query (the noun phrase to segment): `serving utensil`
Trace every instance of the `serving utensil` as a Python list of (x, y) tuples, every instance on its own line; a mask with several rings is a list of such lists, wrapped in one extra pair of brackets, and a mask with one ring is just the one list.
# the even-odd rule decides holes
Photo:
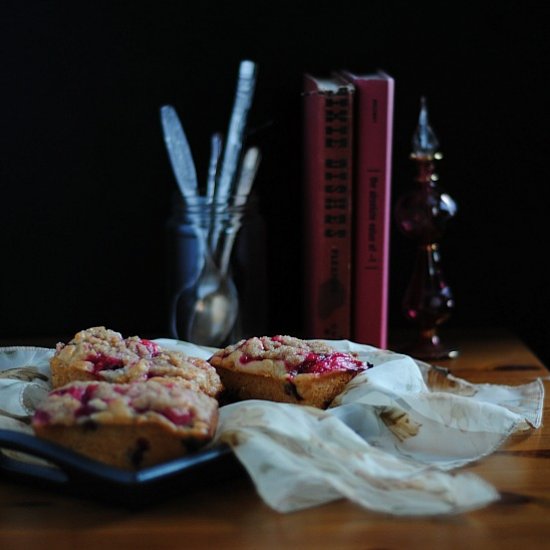
[[(256, 82), (256, 63), (245, 59), (240, 64), (234, 103), (220, 166), (216, 160), (218, 141), (212, 141), (207, 195), (212, 192), (211, 172), (217, 167), (219, 172), (214, 182), (213, 202), (217, 205), (226, 203), (229, 207), (232, 200), (243, 201), (235, 206), (244, 206), (253, 181), (259, 155), (257, 148), (248, 151), (248, 158), (243, 159), (241, 175), (237, 184), (237, 189), (233, 189), (242, 151), (245, 131)], [(219, 345), (228, 335), (236, 320), (238, 313), (238, 295), (229, 271), (229, 267), (232, 249), (239, 229), (241, 214), (234, 211), (228, 227), (213, 214), (210, 241), (210, 247), (212, 251), (218, 250), (220, 245), (219, 240), (223, 233), (224, 240), (221, 245), (220, 268), (221, 281), (217, 289), (198, 297), (190, 322), (190, 334), (193, 342), (208, 341), (208, 345)], [(216, 338), (222, 339), (215, 343)]]
[(250, 147), (244, 155), (239, 176), (235, 190), (233, 206), (236, 207), (232, 213), (229, 231), (226, 232), (219, 263), (222, 276), (227, 275), (229, 267), (233, 246), (241, 224), (242, 213), (241, 210), (245, 205), (247, 201), (257, 172), (260, 164), (261, 156), (260, 150), (256, 147)]
[(211, 146), (207, 181), (206, 194), (207, 200), (210, 204), (214, 199), (216, 176), (218, 171), (223, 143), (222, 135), (217, 132), (212, 135), (211, 140)]
[(219, 347), (228, 337), (237, 319), (239, 307), (237, 290), (231, 277), (223, 276), (218, 283), (216, 280), (208, 281), (207, 277), (201, 280), (201, 284), (198, 290), (196, 302), (189, 318), (188, 340), (195, 343), (212, 347)]
[(250, 60), (245, 60), (240, 63), (236, 92), (224, 150), (219, 178), (216, 184), (215, 196), (217, 200), (227, 200), (231, 194), (243, 145), (243, 140), (256, 83), (256, 64)]
[[(234, 244), (242, 223), (243, 209), (246, 204), (259, 164), (261, 156), (258, 147), (251, 147), (244, 156), (239, 177), (233, 198), (233, 203), (228, 225), (224, 222), (222, 226), (221, 234), (223, 238), (220, 244), (221, 249), (219, 265), (220, 284), (216, 286), (217, 281), (208, 279), (212, 276), (213, 270), (205, 268), (205, 274), (201, 276), (201, 283), (198, 288), (197, 297), (189, 322), (189, 340), (211, 346), (219, 346), (228, 336), (237, 319), (239, 305), (237, 291), (229, 272), (230, 261)], [(208, 261), (213, 261), (209, 254)]]
[[(197, 279), (187, 282), (174, 297), (171, 305), (172, 334), (201, 345), (219, 345), (227, 336), (234, 324), (238, 311), (238, 297), (236, 288), (232, 280), (221, 273), (213, 259), (208, 243), (208, 229), (201, 218), (204, 213), (197, 212), (194, 225), (198, 244), (197, 261), (203, 260), (197, 271)], [(166, 105), (161, 108), (161, 118), (165, 142), (176, 180), (184, 201), (193, 207), (199, 205), (198, 184), (195, 166), (187, 139), (176, 111), (172, 106)], [(213, 142), (212, 165), (215, 172), (222, 138), (214, 138)]]
[[(238, 312), (238, 296), (229, 272), (230, 261), (234, 244), (242, 222), (243, 211), (260, 163), (261, 156), (258, 147), (252, 147), (247, 150), (243, 160), (233, 199), (233, 208), (229, 222), (229, 226), (224, 228), (219, 267), (221, 278), (221, 285), (203, 296), (196, 303), (193, 317), (190, 322), (190, 338), (195, 342), (209, 342), (204, 345), (217, 346), (226, 339), (237, 318)], [(234, 304), (229, 301), (235, 299)]]
[[(245, 59), (240, 65), (234, 103), (226, 139), (222, 154), (222, 136), (216, 133), (212, 137), (205, 197), (199, 196), (196, 172), (188, 142), (174, 108), (168, 105), (162, 107), (161, 114), (166, 144), (176, 179), (184, 200), (189, 204), (197, 205), (197, 198), (204, 199), (202, 207), (210, 210), (201, 210), (201, 215), (210, 214), (209, 224), (197, 223), (197, 236), (203, 264), (197, 279), (185, 285), (174, 299), (172, 307), (173, 333), (200, 345), (219, 346), (226, 340), (237, 319), (239, 308), (238, 292), (229, 272), (230, 259), (235, 240), (241, 224), (242, 214), (241, 209), (245, 206), (258, 166), (260, 156), (258, 148), (250, 148), (245, 154), (239, 169), (247, 120), (252, 101), (256, 80), (256, 64)], [(219, 206), (235, 207), (228, 221), (226, 210), (220, 215)], [(214, 262), (214, 253), (220, 261)], [(224, 240), (220, 243), (221, 234)]]
[(161, 121), (163, 129), (164, 139), (174, 174), (183, 199), (191, 199), (197, 196), (198, 192), (198, 181), (195, 166), (188, 141), (176, 111), (172, 105), (164, 105), (161, 109)]
[(191, 292), (184, 290), (177, 299), (179, 303), (176, 307), (176, 317), (179, 321), (180, 337), (197, 344), (214, 347), (220, 346), (227, 338), (236, 321), (239, 309), (238, 293), (232, 278), (227, 273), (223, 274), (216, 265), (207, 246), (204, 255), (204, 266), (196, 285), (192, 288)]

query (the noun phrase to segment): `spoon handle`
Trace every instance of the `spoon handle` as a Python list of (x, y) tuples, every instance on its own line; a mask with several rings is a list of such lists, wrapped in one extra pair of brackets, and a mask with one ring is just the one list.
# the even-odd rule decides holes
[(234, 202), (233, 206), (235, 209), (231, 217), (229, 230), (225, 236), (220, 259), (220, 271), (223, 276), (227, 276), (233, 247), (240, 227), (243, 214), (241, 210), (246, 204), (253, 183), (258, 170), (261, 158), (260, 150), (256, 147), (251, 147), (247, 151), (243, 159), (234, 197)]
[(215, 181), (220, 159), (222, 146), (222, 137), (221, 133), (216, 133), (212, 135), (211, 142), (211, 148), (208, 172), (207, 185), (206, 192), (207, 202), (210, 203), (213, 201), (215, 189)]
[(229, 198), (237, 169), (239, 158), (241, 153), (244, 134), (247, 122), (248, 113), (251, 107), (256, 81), (256, 63), (246, 60), (241, 62), (240, 67), (234, 104), (230, 120), (222, 162), (221, 170), (216, 187), (216, 197), (222, 201)]
[(244, 203), (246, 200), (250, 192), (258, 170), (261, 159), (261, 154), (258, 147), (250, 147), (246, 152), (243, 159), (239, 176), (235, 192), (235, 201)]

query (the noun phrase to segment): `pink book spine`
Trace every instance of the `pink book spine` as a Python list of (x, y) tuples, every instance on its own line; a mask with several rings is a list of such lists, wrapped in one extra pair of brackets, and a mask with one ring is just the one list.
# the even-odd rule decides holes
[(352, 124), (352, 108), (353, 88), (343, 80), (321, 81), (305, 74), (304, 83), (304, 221), (305, 225), (304, 240), (304, 282), (305, 330), (307, 338), (351, 339), (351, 244)]
[(354, 340), (382, 348), (387, 348), (389, 277), (391, 176), (394, 79), (384, 74), (360, 76), (347, 74), (356, 87), (357, 120), (355, 176), (355, 246), (353, 336)]

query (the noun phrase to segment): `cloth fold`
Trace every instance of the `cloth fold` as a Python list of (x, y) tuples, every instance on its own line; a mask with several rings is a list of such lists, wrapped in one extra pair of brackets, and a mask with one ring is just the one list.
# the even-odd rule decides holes
[(344, 497), (371, 510), (402, 515), (426, 515), (462, 512), (485, 505), (499, 497), (495, 489), (477, 477), (465, 474), (453, 476), (428, 465), (405, 460), (369, 444), (330, 412), (305, 407), (261, 401), (249, 401), (223, 407), (217, 439), (230, 444), (255, 483), (258, 493), (267, 504), (279, 512), (287, 512), (318, 505)]

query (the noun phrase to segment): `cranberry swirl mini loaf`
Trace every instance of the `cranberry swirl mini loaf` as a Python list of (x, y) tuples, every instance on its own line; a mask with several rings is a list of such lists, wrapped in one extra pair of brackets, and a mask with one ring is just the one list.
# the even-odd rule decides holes
[(220, 376), (224, 389), (224, 398), (228, 401), (237, 401), (247, 399), (259, 399), (313, 406), (319, 408), (326, 408), (337, 395), (342, 392), (347, 383), (359, 373), (367, 369), (368, 365), (358, 360), (351, 354), (336, 351), (325, 342), (317, 340), (303, 340), (289, 336), (263, 337), (248, 338), (218, 351), (209, 360)]
[(57, 443), (96, 460), (124, 469), (136, 469), (152, 465), (182, 456), (203, 446), (211, 440), (215, 432), (218, 419), (218, 402), (213, 398), (179, 383), (165, 379), (127, 384), (115, 384), (107, 382), (74, 382), (52, 391), (36, 410), (32, 420), (32, 426), (37, 436)]
[(114, 383), (127, 383), (151, 380), (157, 378), (169, 378), (185, 381), (189, 385), (193, 385), (206, 394), (215, 397), (222, 389), (220, 379), (214, 368), (207, 362), (202, 359), (188, 356), (181, 352), (165, 350), (154, 342), (134, 336), (125, 339), (117, 332), (101, 327), (95, 327), (78, 332), (70, 342), (57, 344), (55, 353), (50, 362), (52, 384), (55, 389), (73, 381), (104, 381)]

